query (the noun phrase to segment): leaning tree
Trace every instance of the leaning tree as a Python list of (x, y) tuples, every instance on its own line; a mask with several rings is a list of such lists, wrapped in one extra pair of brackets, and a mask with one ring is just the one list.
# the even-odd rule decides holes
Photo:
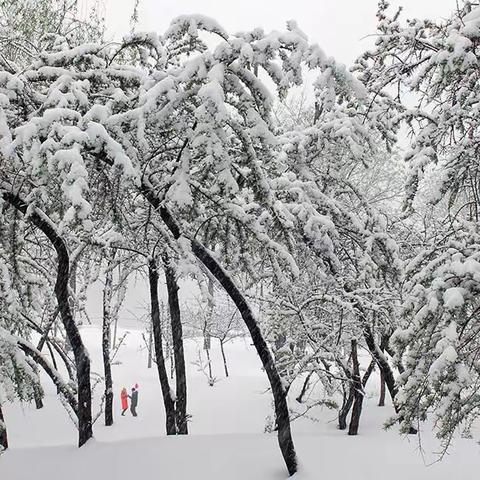
[[(98, 201), (101, 182), (119, 183), (122, 195), (136, 197), (139, 209), (149, 209), (162, 229), (158, 239), (168, 238), (187, 263), (203, 266), (233, 301), (247, 326), (270, 383), (274, 399), (279, 444), (290, 474), (296, 471), (296, 456), (291, 436), (286, 391), (254, 311), (232, 270), (253, 272), (256, 260), (261, 259), (268, 267), (269, 274), (278, 286), (299, 275), (294, 245), (298, 238), (329, 268), (335, 268), (331, 237), (337, 216), (335, 208), (326, 208), (331, 191), (328, 174), (317, 181), (310, 163), (328, 135), (338, 135), (361, 162), (365, 160), (366, 147), (386, 133), (376, 107), (358, 81), (308, 40), (292, 21), (285, 32), (265, 33), (262, 29), (231, 35), (214, 21), (201, 16), (178, 17), (164, 35), (134, 33), (118, 45), (82, 44), (56, 36), (26, 69), (2, 72), (0, 76), (2, 99), (0, 126), (7, 140), (2, 143), (4, 159), (18, 166), (28, 184), (12, 181), (10, 188), (15, 195), (24, 194), (28, 205), (50, 212), (55, 200), (61, 199), (66, 207), (57, 212), (60, 227), (82, 238), (90, 236), (94, 225), (90, 218), (105, 204)], [(268, 77), (281, 97), (292, 87), (304, 83), (304, 69), (317, 73), (315, 103), (320, 135), (315, 130), (292, 135), (291, 148), (279, 141), (280, 133), (274, 125), (272, 110), (275, 100), (266, 83)], [(357, 109), (362, 115), (351, 115)]]

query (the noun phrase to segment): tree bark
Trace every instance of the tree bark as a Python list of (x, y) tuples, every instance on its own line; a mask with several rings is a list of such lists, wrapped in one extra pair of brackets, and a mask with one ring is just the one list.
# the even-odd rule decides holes
[(219, 339), (221, 352), (223, 360), (224, 368), (225, 373), (226, 377), (229, 377), (229, 373), (228, 369), (226, 356), (224, 348), (224, 343), (222, 339)]
[(296, 399), (297, 402), (301, 403), (303, 402), (303, 398), (308, 389), (309, 384), (311, 376), (313, 375), (313, 371), (310, 371), (305, 379), (300, 393)]
[(380, 390), (379, 401), (378, 406), (382, 407), (385, 406), (385, 392), (386, 394), (385, 381), (384, 376), (382, 371), (380, 371)]
[[(67, 339), (73, 350), (76, 368), (78, 391), (78, 423), (79, 435), (78, 444), (80, 448), (93, 436), (92, 425), (92, 407), (90, 373), (90, 360), (72, 313), (69, 300), (69, 283), (70, 277), (69, 273), (70, 263), (68, 250), (65, 241), (57, 232), (46, 216), (34, 210), (28, 213), (28, 220), (43, 232), (55, 249), (57, 256), (57, 276), (54, 289), (61, 318), (67, 335)], [(3, 192), (1, 197), (24, 215), (27, 214), (28, 205), (16, 195), (10, 192)]]
[[(285, 390), (269, 349), (260, 329), (249, 303), (229, 275), (206, 248), (195, 239), (191, 239), (191, 247), (194, 254), (203, 264), (223, 287), (238, 309), (250, 333), (254, 345), (268, 377), (274, 399), (275, 411), (278, 428), (278, 442), (289, 474), (293, 475), (297, 470), (297, 460), (291, 432), (289, 414)], [(140, 188), (144, 196), (159, 213), (163, 221), (175, 239), (179, 239), (181, 235), (178, 225), (166, 207), (162, 205), (160, 200), (153, 188), (143, 183)]]
[(4, 417), (2, 407), (0, 403), (0, 451), (8, 449), (8, 439), (6, 423)]
[(45, 343), (48, 339), (49, 334), (51, 329), (54, 324), (59, 312), (58, 307), (57, 307), (54, 312), (51, 318), (43, 330), (43, 332), (38, 344), (37, 349), (41, 352)]
[(36, 368), (35, 373), (37, 374), (38, 378), (38, 385), (34, 385), (34, 399), (36, 407), (36, 409), (42, 409), (44, 405), (43, 404), (43, 393), (42, 388), (40, 384), (40, 378), (38, 374), (38, 370)]
[(103, 313), (102, 336), (102, 353), (104, 370), (105, 386), (105, 425), (109, 426), (113, 425), (113, 384), (110, 353), (111, 335), (111, 321), (112, 323), (111, 312), (112, 289), (113, 281), (113, 273), (111, 267), (115, 253), (113, 252), (108, 262), (103, 293)]
[(152, 366), (152, 362), (153, 338), (153, 329), (150, 321), (149, 331), (148, 344), (148, 352), (147, 367), (149, 370)]
[(157, 267), (155, 260), (153, 258), (149, 260), (148, 268), (149, 274), (149, 282), (151, 306), (151, 316), (153, 332), (156, 362), (163, 397), (166, 416), (166, 431), (167, 435), (176, 435), (175, 404), (172, 397), (167, 373), (165, 363), (162, 339), (160, 311), (158, 295), (158, 283), (159, 279)]
[(347, 417), (350, 411), (353, 404), (354, 396), (354, 391), (353, 384), (349, 381), (348, 392), (345, 389), (343, 396), (343, 403), (338, 416), (338, 428), (341, 430), (345, 430), (347, 427)]
[(186, 374), (183, 339), (183, 333), (179, 303), (178, 292), (178, 286), (175, 272), (166, 253), (163, 258), (167, 288), (173, 348), (176, 382), (176, 425), (178, 434), (188, 434), (187, 413), (187, 391)]
[(380, 370), (383, 375), (385, 382), (390, 394), (394, 406), (396, 410), (395, 399), (398, 389), (395, 380), (393, 372), (388, 362), (383, 353), (380, 349), (376, 342), (372, 332), (369, 326), (364, 326), (364, 337), (368, 348), (372, 356), (375, 360)]
[(357, 343), (356, 339), (352, 339), (351, 342), (352, 359), (353, 369), (352, 381), (353, 393), (353, 405), (351, 418), (349, 428), (348, 435), (357, 435), (358, 433), (359, 423), (363, 404), (364, 392), (360, 374), (360, 370), (358, 358)]
[[(399, 415), (400, 411), (395, 400), (398, 390), (392, 369), (389, 364), (387, 359), (376, 342), (372, 332), (369, 326), (365, 323), (364, 328), (364, 335), (369, 351), (379, 367), (383, 376), (385, 383), (391, 397), (395, 412)], [(408, 434), (416, 434), (417, 430), (412, 426), (411, 426)]]

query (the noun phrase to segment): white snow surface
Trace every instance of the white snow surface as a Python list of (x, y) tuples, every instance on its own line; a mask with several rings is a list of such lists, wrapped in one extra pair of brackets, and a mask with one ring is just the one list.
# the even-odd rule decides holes
[[(267, 389), (267, 381), (250, 339), (238, 339), (225, 345), (231, 376), (225, 379), (219, 345), (212, 339), (213, 374), (219, 380), (210, 388), (206, 377), (193, 364), (198, 358), (201, 341), (186, 340), (189, 413), (193, 416), (189, 424), (190, 436), (170, 437), (165, 436), (163, 405), (155, 366), (147, 370), (147, 354), (140, 330), (130, 330), (115, 360), (119, 363), (113, 367), (115, 399), (115, 425), (106, 428), (101, 417), (95, 425), (95, 438), (81, 449), (76, 448), (76, 431), (47, 379), (42, 379), (46, 391), (45, 406), (41, 411), (28, 404), (6, 404), (4, 408), (11, 448), (0, 457), (0, 480), (124, 480), (134, 478), (162, 480), (267, 480), (288, 479), (275, 434), (263, 434), (266, 416), (271, 414), (271, 399)], [(420, 455), (417, 437), (401, 437), (395, 428), (388, 431), (382, 429), (383, 422), (393, 413), (391, 406), (377, 407), (378, 379), (376, 373), (368, 387), (359, 436), (351, 437), (336, 429), (336, 411), (315, 409), (308, 412), (318, 418), (317, 422), (302, 418), (293, 423), (294, 439), (299, 459), (299, 470), (294, 478), (300, 480), (328, 479), (333, 480), (473, 480), (477, 477), (480, 458), (480, 447), (474, 440), (457, 439), (449, 455), (440, 462), (431, 464), (437, 457), (432, 453), (439, 445), (426, 427), (421, 438), (425, 456)], [(139, 383), (139, 417), (133, 418), (128, 411), (125, 417), (120, 416), (119, 394), (122, 386), (130, 387)], [(101, 373), (101, 335), (98, 327), (83, 327), (82, 334), (93, 362), (93, 371)], [(293, 400), (299, 390), (292, 388), (290, 403), (297, 410), (303, 408)], [(101, 383), (94, 394), (98, 399), (102, 388)]]

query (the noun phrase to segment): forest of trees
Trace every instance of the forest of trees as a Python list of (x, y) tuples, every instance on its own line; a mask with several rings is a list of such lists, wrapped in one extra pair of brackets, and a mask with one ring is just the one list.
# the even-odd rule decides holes
[[(88, 18), (78, 18), (75, 0), (0, 0), (0, 446), (8, 448), (8, 421), (1, 405), (14, 400), (31, 401), (42, 408), (41, 370), (52, 380), (68, 413), (77, 423), (79, 447), (92, 437), (96, 413), (92, 410), (90, 359), (78, 327), (86, 318), (87, 289), (94, 284), (102, 285), (103, 409), (105, 425), (113, 424), (112, 362), (117, 345), (112, 334), (132, 276), (141, 275), (148, 286), (153, 353), (166, 415), (166, 434), (188, 434), (187, 383), (183, 342), (186, 329), (196, 329), (207, 345), (214, 338), (221, 343), (226, 376), (229, 368), (222, 345), (237, 335), (248, 335), (259, 356), (273, 396), (275, 433), (289, 474), (294, 474), (297, 466), (287, 394), (292, 383), (301, 379), (300, 403), (315, 379), (318, 402), (338, 402), (338, 427), (355, 436), (360, 429), (364, 388), (374, 370), (381, 376), (380, 404), (388, 393), (396, 411), (389, 424), (400, 423), (400, 432), (413, 435), (428, 417), (446, 452), (456, 431), (468, 432), (480, 411), (480, 225), (480, 2), (460, 0), (447, 20), (407, 20), (384, 0), (379, 1), (377, 30), (374, 43), (349, 70), (313, 44), (292, 20), (282, 32), (251, 31), (232, 34), (212, 19), (200, 15), (176, 17), (164, 33), (142, 33), (135, 28), (119, 42), (107, 39), (102, 18), (95, 9)], [(186, 306), (178, 286), (188, 278), (205, 301)], [(159, 290), (166, 282), (168, 329), (164, 325)], [(370, 366), (360, 369), (359, 352), (368, 352)], [(174, 380), (167, 369), (167, 349), (174, 359)]]

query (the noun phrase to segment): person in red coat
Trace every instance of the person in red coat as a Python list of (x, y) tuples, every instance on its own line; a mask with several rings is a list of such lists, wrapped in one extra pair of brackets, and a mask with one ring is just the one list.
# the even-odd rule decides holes
[(128, 408), (128, 395), (127, 391), (125, 387), (123, 387), (123, 388), (120, 395), (121, 397), (121, 403), (122, 411), (121, 415), (123, 416)]

